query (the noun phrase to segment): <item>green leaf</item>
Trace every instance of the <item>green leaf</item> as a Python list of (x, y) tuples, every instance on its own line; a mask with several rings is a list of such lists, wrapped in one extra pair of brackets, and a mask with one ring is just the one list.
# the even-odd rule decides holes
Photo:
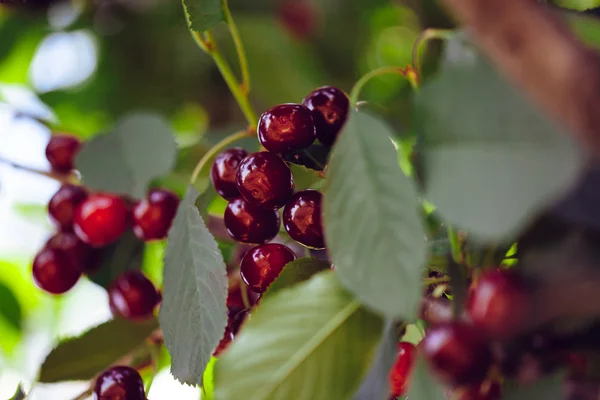
[(21, 331), (23, 320), (21, 305), (12, 290), (2, 282), (0, 282), (0, 318), (2, 318), (17, 331)]
[(164, 278), (163, 300), (159, 316), (160, 325), (163, 330), (164, 340), (172, 359), (171, 372), (176, 379), (187, 384), (201, 385), (203, 373), (224, 332), (227, 322), (226, 300), (228, 284), (225, 262), (216, 242), (206, 227), (195, 205), (199, 193), (191, 184), (180, 205), (168, 236), (164, 259)]
[(114, 319), (93, 328), (79, 337), (62, 341), (46, 358), (41, 368), (39, 381), (43, 383), (51, 383), (74, 380), (90, 380), (98, 373), (128, 354), (140, 347), (151, 333), (159, 327), (155, 317), (147, 321), (139, 322), (132, 322), (121, 319)]
[(345, 400), (351, 397), (366, 374), (380, 339), (383, 328), (383, 321), (365, 308), (340, 286), (333, 271), (325, 271), (316, 275), (309, 280), (264, 299), (243, 327), (236, 339), (215, 366), (215, 400), (276, 400), (283, 399), (306, 400)]
[(582, 41), (588, 45), (598, 48), (600, 47), (600, 23), (596, 17), (578, 14), (570, 12), (563, 13), (565, 21)]
[(193, 30), (197, 32), (207, 31), (220, 22), (226, 21), (224, 9), (223, 0), (184, 0), (182, 1), (189, 27)]
[(168, 173), (174, 166), (177, 149), (175, 141), (168, 123), (158, 116), (152, 114), (136, 113), (122, 118), (110, 133), (96, 136), (86, 144), (76, 158), (76, 165), (82, 175), (85, 185), (97, 191), (107, 191), (129, 195), (135, 198), (142, 198), (146, 193), (147, 187), (152, 179)]
[(446, 400), (446, 396), (444, 394), (444, 390), (441, 384), (431, 375), (423, 358), (419, 357), (414, 368), (411, 379), (407, 399), (412, 399), (419, 400), (417, 399), (438, 400)]
[(336, 271), (343, 285), (356, 295), (361, 302), (390, 318), (412, 319), (416, 313), (416, 307), (421, 295), (420, 282), (426, 258), (425, 233), (420, 217), (415, 184), (401, 171), (390, 137), (392, 133), (386, 125), (370, 115), (353, 111), (335, 145), (328, 165), (323, 208), (326, 244)]
[(415, 98), (417, 132), (423, 136), (423, 158), (426, 198), (437, 206), (437, 211), (443, 218), (483, 240), (499, 240), (512, 236), (528, 222), (528, 217), (546, 206), (577, 181), (577, 175), (582, 169), (585, 158), (570, 134), (551, 121), (515, 88), (496, 72), (490, 64), (460, 39), (453, 38), (448, 44), (444, 66), (437, 77), (423, 86)]
[(21, 383), (20, 382), (14, 394), (9, 400), (25, 400), (26, 398), (26, 394), (23, 388)]
[(282, 158), (290, 163), (302, 166), (317, 171), (322, 171), (327, 164), (330, 151), (331, 151), (330, 147), (319, 144), (314, 144), (307, 148), (300, 150), (292, 151), (282, 154)]
[(265, 298), (273, 295), (281, 290), (308, 280), (315, 274), (324, 270), (330, 269), (331, 266), (328, 262), (314, 258), (299, 258), (287, 264), (281, 273), (273, 283), (269, 287), (262, 297)]
[(558, 373), (541, 379), (532, 384), (526, 385), (513, 385), (507, 384), (504, 388), (503, 400), (544, 400), (562, 398), (564, 383), (564, 373)]
[(289, 166), (294, 178), (294, 184), (297, 191), (308, 189), (318, 189), (324, 182), (323, 178), (319, 176), (319, 172), (299, 165), (291, 164)]

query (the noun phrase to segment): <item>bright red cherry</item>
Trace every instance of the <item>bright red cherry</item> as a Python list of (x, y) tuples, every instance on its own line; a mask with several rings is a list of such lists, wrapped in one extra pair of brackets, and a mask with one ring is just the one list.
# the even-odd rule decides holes
[(224, 224), (230, 236), (237, 241), (244, 243), (262, 244), (274, 238), (279, 231), (280, 223), (279, 213), (275, 210), (268, 210), (257, 207), (251, 204), (243, 198), (239, 197), (229, 202), (224, 214)]
[(101, 373), (96, 380), (93, 394), (95, 400), (146, 400), (143, 381), (140, 375), (135, 369), (125, 366), (115, 366)]
[(275, 154), (270, 152), (259, 152), (250, 154), (239, 165), (236, 177), (237, 187), (242, 197), (256, 206), (266, 209), (277, 209), (282, 207), (290, 198), (294, 190), (294, 183), (291, 171), (284, 161)]
[(281, 104), (268, 110), (261, 115), (258, 125), (257, 132), (258, 138), (262, 145), (271, 152), (280, 153), (307, 148), (313, 143), (316, 137), (316, 131), (311, 110), (304, 106), (299, 104)]
[(160, 295), (155, 287), (150, 280), (143, 275), (143, 273), (137, 270), (130, 270), (119, 277), (112, 283), (108, 291), (110, 307), (113, 314), (131, 320), (136, 320), (148, 318), (152, 315), (154, 309), (158, 304), (160, 300)]
[(315, 249), (324, 249), (325, 247), (321, 215), (322, 193), (315, 190), (304, 190), (294, 194), (290, 200), (285, 206), (283, 214), (283, 221), (285, 229), (292, 239), (307, 247)]
[(34, 280), (38, 287), (51, 294), (61, 294), (66, 292), (76, 284), (81, 275), (81, 270), (74, 265), (71, 258), (66, 252), (53, 248), (44, 248), (38, 252), (34, 259), (32, 272)]
[(485, 337), (481, 335), (477, 328), (460, 321), (455, 321), (434, 326), (428, 330), (420, 345), (423, 354), (432, 368), (446, 383), (460, 385), (481, 382), (486, 375), (492, 360), (491, 352)]
[(327, 86), (316, 89), (312, 92), (303, 100), (303, 104), (308, 108), (313, 111), (313, 117), (315, 121), (316, 133), (317, 137), (321, 143), (330, 146), (334, 143), (338, 135), (346, 121), (350, 110), (350, 105), (348, 96), (341, 90), (331, 86)]
[(103, 247), (117, 240), (130, 226), (130, 208), (127, 202), (121, 197), (117, 195), (108, 193), (97, 193), (91, 195), (78, 206), (75, 213), (74, 226), (74, 230), (78, 237), (86, 243), (95, 247)]
[(95, 272), (100, 265), (103, 259), (103, 250), (94, 248), (81, 241), (74, 233), (66, 232), (59, 232), (54, 235), (46, 242), (45, 247), (62, 251), (70, 257), (74, 266), (81, 271), (85, 273)]
[(292, 250), (284, 245), (276, 243), (269, 243), (255, 247), (246, 253), (241, 262), (240, 270), (242, 278), (251, 290), (257, 293), (263, 293), (267, 288), (279, 275), (287, 263), (295, 260), (296, 256)]
[(247, 151), (239, 147), (235, 147), (224, 151), (217, 155), (211, 169), (211, 181), (215, 190), (219, 195), (227, 200), (231, 200), (234, 198), (239, 196), (239, 191), (236, 185), (236, 175), (238, 167), (241, 161), (248, 155)]
[(66, 173), (74, 169), (75, 167), (74, 163), (76, 154), (78, 153), (81, 147), (81, 142), (76, 137), (64, 135), (53, 135), (50, 139), (45, 150), (47, 159), (50, 163), (53, 170), (62, 173)]
[(88, 195), (87, 191), (80, 186), (69, 184), (63, 184), (50, 200), (48, 204), (48, 212), (53, 223), (62, 231), (71, 231), (73, 227), (74, 217), (75, 211), (79, 204), (85, 200)]
[(133, 231), (138, 238), (145, 241), (156, 240), (162, 239), (166, 237), (176, 213), (179, 203), (179, 199), (177, 195), (165, 189), (153, 189), (148, 193), (147, 198), (142, 200), (135, 205), (133, 209)]
[(398, 351), (396, 359), (391, 371), (390, 372), (389, 377), (391, 392), (391, 396), (398, 397), (405, 395), (408, 388), (408, 384), (415, 361), (416, 355), (416, 347), (412, 344), (408, 342), (402, 342), (398, 344)]
[(492, 338), (507, 339), (519, 331), (520, 327), (527, 319), (530, 312), (531, 302), (526, 286), (521, 277), (513, 270), (490, 270), (482, 274), (474, 286), (470, 289), (467, 304), (467, 311), (474, 325)]

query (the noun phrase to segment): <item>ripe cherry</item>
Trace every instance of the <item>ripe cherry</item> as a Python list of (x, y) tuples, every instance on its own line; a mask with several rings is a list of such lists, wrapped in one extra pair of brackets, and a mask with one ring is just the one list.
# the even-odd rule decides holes
[(408, 342), (402, 342), (398, 344), (398, 351), (397, 356), (391, 371), (390, 372), (389, 377), (391, 392), (391, 396), (398, 397), (405, 395), (407, 390), (411, 373), (415, 363), (416, 353), (416, 347), (412, 344)]
[(321, 210), (322, 196), (321, 192), (314, 190), (304, 190), (294, 194), (290, 200), (285, 206), (283, 214), (283, 221), (285, 229), (292, 239), (307, 247), (315, 249), (324, 249), (325, 247), (323, 230), (321, 218)]
[(43, 247), (37, 254), (34, 259), (32, 272), (34, 280), (38, 287), (52, 294), (61, 294), (66, 292), (76, 284), (81, 275), (81, 270), (74, 265), (70, 256), (65, 252), (55, 248), (51, 248)]
[(158, 304), (161, 297), (154, 285), (139, 270), (130, 270), (119, 277), (112, 283), (108, 291), (110, 307), (113, 314), (131, 320), (145, 319), (151, 316), (154, 309)]
[(143, 381), (140, 375), (135, 369), (125, 366), (115, 366), (101, 373), (96, 380), (94, 388), (94, 400), (146, 400)]
[(64, 135), (55, 135), (50, 138), (45, 151), (46, 156), (51, 165), (52, 169), (57, 172), (66, 173), (75, 168), (74, 162), (76, 154), (78, 153), (81, 147), (81, 142), (76, 137)]
[(224, 215), (224, 223), (228, 233), (234, 239), (240, 242), (245, 243), (262, 244), (274, 238), (279, 231), (280, 223), (279, 213), (275, 210), (268, 210), (257, 207), (251, 204), (245, 199), (239, 197), (229, 202), (227, 206)]
[(455, 321), (434, 326), (428, 330), (420, 345), (423, 354), (434, 371), (448, 384), (471, 384), (481, 382), (486, 375), (492, 360), (491, 352), (485, 337), (480, 334), (477, 328), (460, 321)]
[[(229, 272), (228, 277), (228, 294), (226, 303), (229, 316), (232, 317), (243, 311), (246, 307), (243, 300), (242, 288), (244, 284), (241, 277), (240, 270)], [(247, 291), (247, 294), (250, 307), (254, 306), (258, 302), (259, 294), (251, 291)]]
[(307, 39), (313, 34), (317, 26), (317, 11), (312, 3), (307, 1), (291, 0), (287, 0), (282, 2), (278, 10), (279, 18), (284, 27), (292, 34), (299, 39)]
[(213, 353), (213, 356), (218, 357), (223, 351), (227, 349), (238, 333), (242, 325), (249, 316), (250, 310), (243, 310), (236, 313), (229, 313), (228, 323), (225, 329), (224, 335), (220, 341), (217, 347)]
[(49, 215), (53, 223), (62, 231), (71, 231), (73, 227), (74, 217), (75, 211), (79, 204), (85, 200), (88, 195), (85, 189), (79, 186), (70, 184), (63, 184), (50, 200), (48, 204), (48, 209)]
[(292, 250), (284, 245), (276, 243), (269, 243), (255, 247), (246, 253), (241, 262), (240, 270), (242, 278), (251, 290), (257, 293), (263, 293), (267, 288), (279, 275), (287, 263), (295, 260), (296, 256)]
[(348, 116), (350, 108), (349, 98), (343, 91), (331, 86), (326, 86), (317, 89), (310, 93), (303, 101), (304, 105), (313, 111), (313, 116), (315, 123), (317, 137), (321, 143), (330, 146), (334, 143)]
[(281, 104), (268, 110), (261, 115), (258, 125), (257, 132), (258, 138), (263, 147), (272, 152), (280, 153), (307, 148), (313, 143), (316, 137), (316, 131), (311, 110), (304, 106), (299, 104)]
[(133, 231), (138, 238), (145, 241), (156, 240), (162, 239), (166, 237), (176, 213), (179, 203), (179, 199), (177, 195), (165, 189), (154, 189), (148, 192), (147, 198), (140, 201), (133, 207)]
[(294, 190), (294, 183), (292, 174), (289, 168), (283, 160), (273, 153), (267, 152), (257, 152), (246, 157), (239, 165), (236, 177), (237, 187), (242, 197), (256, 206), (266, 209), (277, 209), (282, 207), (290, 198)]
[(236, 175), (238, 167), (241, 161), (248, 155), (247, 151), (239, 147), (235, 147), (224, 151), (217, 155), (211, 169), (211, 181), (216, 192), (222, 197), (227, 200), (231, 200), (239, 195), (239, 191), (236, 185)]
[(97, 193), (91, 195), (79, 205), (75, 212), (74, 226), (74, 230), (78, 237), (86, 243), (95, 247), (103, 247), (115, 241), (126, 231), (130, 224), (130, 208), (125, 200), (118, 195), (107, 193)]
[(79, 239), (74, 233), (66, 232), (59, 232), (54, 235), (46, 242), (45, 247), (62, 251), (70, 258), (73, 266), (85, 273), (95, 272), (102, 262), (103, 255), (102, 249), (96, 249), (88, 245)]

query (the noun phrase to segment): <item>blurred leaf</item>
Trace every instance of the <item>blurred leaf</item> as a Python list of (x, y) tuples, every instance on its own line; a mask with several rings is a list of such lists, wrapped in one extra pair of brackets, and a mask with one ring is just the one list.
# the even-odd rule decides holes
[(22, 329), (23, 319), (22, 311), (20, 303), (11, 289), (0, 281), (0, 318), (4, 318), (15, 330), (19, 331)]
[(176, 379), (187, 384), (202, 385), (202, 375), (214, 351), (223, 335), (227, 322), (227, 313), (226, 302), (228, 283), (225, 263), (216, 242), (206, 227), (195, 205), (199, 194), (191, 184), (179, 207), (169, 235), (165, 252), (163, 277), (164, 281), (163, 300), (159, 316), (165, 344), (169, 350), (172, 360), (171, 372)]
[(163, 258), (166, 245), (166, 241), (162, 240), (158, 241), (151, 241), (146, 243), (144, 248), (142, 266), (141, 268), (144, 274), (154, 283), (156, 287), (161, 287), (163, 278), (162, 274), (163, 270)]
[(597, 17), (593, 17), (585, 15), (568, 12), (562, 14), (565, 18), (565, 20), (578, 37), (585, 43), (591, 46), (598, 48), (600, 47), (600, 22)]
[(207, 31), (220, 22), (224, 22), (225, 20), (224, 6), (222, 0), (183, 0), (183, 4), (188, 20), (190, 28), (197, 32)]
[(0, 56), (0, 82), (7, 83), (12, 83), (27, 84), (29, 80), (28, 69), (30, 63), (33, 58), (39, 44), (45, 36), (47, 32), (46, 27), (41, 24), (38, 25), (14, 18), (11, 22), (11, 24), (3, 25), (0, 31), (0, 35), (3, 39), (0, 44), (0, 47), (7, 46), (7, 55), (3, 50)]
[(93, 378), (98, 372), (103, 370), (127, 354), (140, 347), (151, 333), (159, 327), (155, 317), (147, 321), (132, 322), (121, 319), (114, 319), (91, 329), (79, 337), (64, 340), (47, 356), (41, 367), (39, 382), (50, 383), (73, 380), (88, 380)]
[(564, 8), (572, 9), (582, 11), (587, 9), (596, 7), (600, 6), (600, 0), (554, 0), (553, 3), (558, 6)]
[(13, 203), (12, 207), (15, 213), (22, 217), (37, 223), (43, 222), (50, 227), (50, 221), (49, 223), (47, 204), (21, 202), (17, 202)]
[(192, 103), (188, 103), (178, 110), (172, 118), (172, 125), (174, 130), (177, 143), (180, 147), (188, 147), (197, 143), (206, 131), (209, 121), (209, 117), (206, 111), (200, 105)]
[(228, 201), (224, 199), (220, 196), (214, 196), (214, 198), (213, 198), (208, 206), (207, 211), (209, 215), (223, 216), (226, 208), (228, 204)]
[(554, 399), (558, 397), (562, 397), (564, 382), (564, 374), (560, 373), (544, 377), (532, 384), (526, 385), (512, 385), (508, 384), (504, 386), (503, 400), (543, 400)]
[(317, 273), (331, 268), (331, 266), (328, 262), (313, 258), (299, 258), (287, 264), (275, 281), (270, 285), (262, 297), (263, 298), (270, 297), (281, 290), (295, 285), (308, 280)]
[(407, 398), (410, 399), (444, 400), (446, 399), (443, 388), (437, 380), (431, 375), (423, 358), (418, 357), (416, 364), (412, 373), (412, 376)]
[(214, 400), (214, 371), (216, 363), (219, 359), (212, 357), (208, 364), (203, 376), (203, 396), (200, 398), (203, 400)]
[(21, 383), (20, 383), (17, 388), (14, 394), (9, 400), (25, 400), (26, 398), (26, 394), (23, 388)]
[(324, 183), (324, 179), (319, 176), (320, 173), (314, 170), (306, 168), (300, 165), (291, 164), (290, 168), (293, 174), (295, 190), (298, 191), (307, 189), (311, 188), (316, 189), (320, 188)]

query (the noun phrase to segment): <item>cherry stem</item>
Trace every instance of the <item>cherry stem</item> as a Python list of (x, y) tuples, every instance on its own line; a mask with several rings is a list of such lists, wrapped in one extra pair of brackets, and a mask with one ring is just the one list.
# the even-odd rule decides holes
[(239, 31), (230, 11), (227, 0), (223, 0), (223, 8), (226, 20), (237, 54), (242, 77), (242, 90), (247, 96), (251, 90), (251, 84), (246, 53), (244, 47)]
[(251, 304), (249, 300), (248, 291), (248, 289), (245, 283), (244, 283), (240, 285), (240, 289), (242, 296), (242, 300), (246, 309), (250, 309), (251, 308)]
[(418, 82), (422, 76), (421, 70), (420, 59), (420, 51), (423, 45), (429, 41), (433, 39), (446, 40), (450, 39), (454, 34), (453, 30), (442, 29), (428, 28), (423, 31), (415, 41), (413, 45), (412, 54), (412, 63)]
[(52, 179), (58, 181), (62, 183), (73, 183), (74, 181), (72, 174), (61, 174), (39, 170), (34, 168), (22, 165), (10, 160), (0, 157), (0, 162), (10, 166), (13, 168), (34, 174)]
[(459, 238), (456, 232), (452, 226), (448, 224), (447, 227), (448, 238), (450, 243), (452, 257), (454, 262), (460, 265), (463, 263), (463, 259), (462, 248)]
[(360, 78), (355, 84), (350, 93), (350, 100), (351, 104), (357, 105), (360, 94), (364, 87), (368, 82), (374, 78), (384, 75), (389, 74), (396, 74), (401, 75), (407, 79), (413, 88), (416, 88), (418, 85), (414, 72), (410, 66), (405, 69), (398, 67), (384, 67), (378, 68), (369, 72)]
[(449, 277), (445, 276), (444, 277), (434, 278), (425, 278), (422, 282), (422, 283), (424, 286), (428, 286), (433, 284), (446, 283), (450, 282), (450, 281)]

